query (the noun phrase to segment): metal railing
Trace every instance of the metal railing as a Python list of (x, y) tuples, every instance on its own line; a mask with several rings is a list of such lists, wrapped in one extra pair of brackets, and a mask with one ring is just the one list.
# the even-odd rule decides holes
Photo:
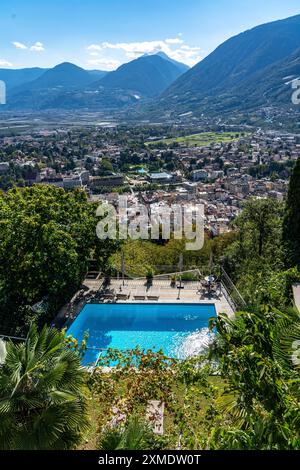
[(231, 279), (224, 269), (225, 268), (221, 267), (221, 272), (220, 281), (224, 295), (226, 299), (230, 304), (235, 311), (242, 309), (246, 307), (246, 303), (244, 299)]
[(19, 337), (7, 335), (4, 335), (0, 334), (0, 339), (2, 340), (6, 339), (11, 340), (24, 341), (27, 339), (25, 338)]

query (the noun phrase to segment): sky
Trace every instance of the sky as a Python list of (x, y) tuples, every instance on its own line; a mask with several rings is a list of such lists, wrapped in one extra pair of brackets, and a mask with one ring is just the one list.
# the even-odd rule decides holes
[(300, 0), (129, 0), (0, 0), (0, 67), (10, 68), (37, 67), (51, 67), (65, 61), (71, 62), (87, 69), (114, 70), (119, 66), (146, 53), (165, 52), (172, 58), (193, 66), (211, 52), (225, 40), (234, 35), (263, 23), (300, 14)]

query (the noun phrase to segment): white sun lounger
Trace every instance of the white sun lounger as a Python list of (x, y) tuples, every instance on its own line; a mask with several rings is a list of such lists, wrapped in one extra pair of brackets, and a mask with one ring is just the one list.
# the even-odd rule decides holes
[(133, 296), (134, 300), (145, 300), (146, 298), (147, 297), (143, 294), (136, 294)]
[(159, 296), (149, 295), (151, 296), (147, 296), (147, 300), (153, 301), (157, 301), (159, 300)]

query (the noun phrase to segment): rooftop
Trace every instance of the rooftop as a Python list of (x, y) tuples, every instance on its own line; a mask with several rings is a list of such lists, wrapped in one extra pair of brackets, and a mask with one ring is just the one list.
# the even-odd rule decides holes
[(158, 179), (156, 180), (163, 179), (172, 179), (172, 175), (169, 174), (165, 172), (160, 172), (162, 173), (151, 173), (150, 176), (151, 179)]

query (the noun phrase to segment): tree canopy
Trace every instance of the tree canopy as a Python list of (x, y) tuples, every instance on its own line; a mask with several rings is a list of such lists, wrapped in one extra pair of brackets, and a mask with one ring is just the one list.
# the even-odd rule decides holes
[(286, 203), (283, 227), (283, 242), (285, 250), (285, 263), (288, 268), (296, 266), (300, 267), (300, 158), (299, 158), (293, 170), (290, 180), (288, 194)]
[(217, 331), (216, 340), (211, 354), (211, 358), (217, 359), (218, 369), (227, 384), (222, 396), (216, 405), (220, 414), (216, 419), (211, 448), (216, 449), (278, 450), (299, 449), (300, 444), (299, 397), (299, 361), (293, 361), (293, 356), (297, 351), (299, 357), (299, 342), (297, 344), (298, 352), (295, 348), (295, 341), (299, 341), (300, 336), (300, 319), (299, 312), (291, 310), (284, 312), (262, 307), (255, 312), (238, 312), (235, 319), (230, 319), (225, 315), (220, 315), (212, 321), (211, 328)]
[(15, 335), (18, 327), (23, 328), (32, 317), (31, 307), (40, 302), (44, 302), (50, 315), (66, 302), (79, 286), (85, 276), (90, 258), (96, 256), (101, 266), (105, 265), (107, 260), (114, 248), (114, 243), (100, 241), (96, 236), (96, 226), (97, 222), (95, 205), (88, 202), (86, 194), (81, 191), (66, 192), (62, 189), (51, 186), (35, 186), (30, 188), (17, 188), (0, 195), (0, 299), (1, 306), (0, 319), (0, 331), (4, 334), (9, 334), (11, 323)]

